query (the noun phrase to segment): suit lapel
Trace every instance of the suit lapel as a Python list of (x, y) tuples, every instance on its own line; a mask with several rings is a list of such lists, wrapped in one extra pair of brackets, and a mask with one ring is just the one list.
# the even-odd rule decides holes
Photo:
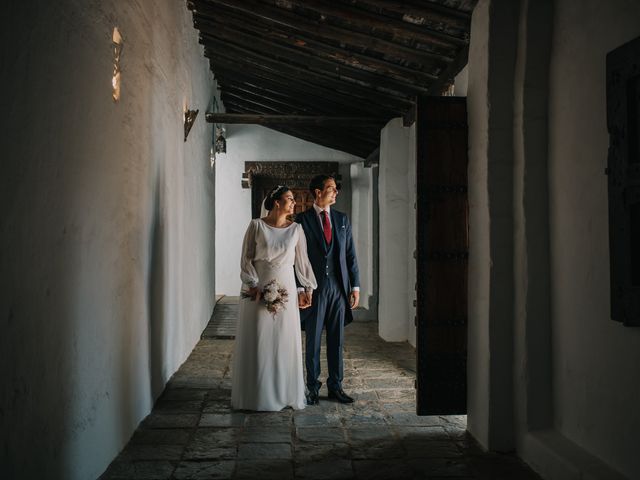
[(339, 219), (332, 208), (330, 211), (332, 230), (332, 240), (340, 251), (341, 247), (340, 240), (341, 236), (339, 234), (341, 228), (341, 224), (339, 224)]
[(320, 247), (321, 251), (326, 250), (326, 245), (323, 238), (323, 232), (321, 231), (320, 224), (315, 210), (312, 206), (307, 212), (307, 220), (311, 229)]

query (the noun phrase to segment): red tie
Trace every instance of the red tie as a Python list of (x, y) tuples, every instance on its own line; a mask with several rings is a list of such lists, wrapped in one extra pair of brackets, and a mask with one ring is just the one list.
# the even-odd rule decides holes
[(327, 244), (328, 246), (331, 242), (332, 235), (331, 232), (331, 228), (328, 217), (327, 212), (324, 210), (321, 211), (323, 229), (324, 233), (324, 237)]

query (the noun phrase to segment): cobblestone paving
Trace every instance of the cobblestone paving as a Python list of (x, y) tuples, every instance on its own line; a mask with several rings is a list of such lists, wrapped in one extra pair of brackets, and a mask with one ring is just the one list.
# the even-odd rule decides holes
[[(482, 480), (487, 479), (534, 480), (539, 478), (514, 456), (483, 453), (465, 432), (466, 416), (441, 416), (419, 417), (415, 415), (415, 351), (408, 343), (386, 343), (376, 335), (377, 324), (355, 322), (346, 328), (344, 389), (357, 400), (350, 406), (327, 400), (325, 386), (320, 391), (320, 405), (308, 407), (301, 411), (286, 410), (274, 413), (233, 412), (230, 407), (230, 363), (234, 340), (203, 338), (177, 373), (173, 376), (152, 412), (141, 424), (126, 447), (102, 476), (100, 480), (273, 479), (426, 479)], [(327, 372), (325, 360), (321, 371)]]

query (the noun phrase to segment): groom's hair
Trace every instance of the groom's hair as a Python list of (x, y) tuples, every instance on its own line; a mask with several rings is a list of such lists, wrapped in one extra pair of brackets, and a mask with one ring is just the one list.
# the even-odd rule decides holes
[(316, 194), (315, 191), (317, 189), (322, 191), (324, 189), (324, 185), (327, 180), (332, 179), (335, 181), (335, 177), (331, 175), (321, 174), (314, 176), (311, 180), (309, 185), (309, 189), (315, 199)]

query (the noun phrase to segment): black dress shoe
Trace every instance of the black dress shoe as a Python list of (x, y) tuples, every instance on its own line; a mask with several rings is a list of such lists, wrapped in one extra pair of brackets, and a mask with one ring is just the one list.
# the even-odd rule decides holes
[(341, 403), (353, 403), (354, 399), (348, 395), (341, 389), (339, 390), (329, 390), (328, 394), (328, 398), (330, 399), (334, 399)]
[(319, 396), (317, 391), (310, 391), (306, 396), (306, 404), (309, 405), (315, 405), (319, 404)]

